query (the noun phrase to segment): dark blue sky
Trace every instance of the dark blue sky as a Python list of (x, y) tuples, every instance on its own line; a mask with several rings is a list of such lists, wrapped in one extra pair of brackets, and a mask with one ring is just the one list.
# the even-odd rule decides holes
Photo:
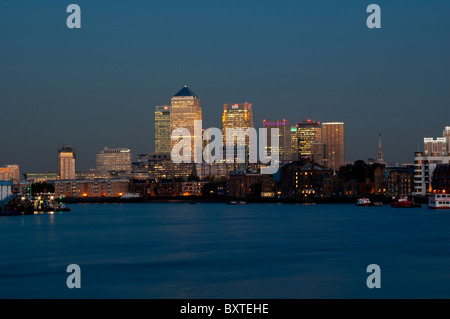
[[(293, 123), (309, 119), (320, 121), (344, 121), (346, 125), (346, 161), (376, 157), (378, 133), (382, 133), (386, 161), (410, 162), (424, 136), (440, 136), (445, 125), (450, 125), (450, 1), (363, 1), (359, 0), (337, 1), (328, 0), (300, 1), (138, 1), (66, 1), (7, 0), (0, 2), (0, 164), (20, 163), (23, 173), (56, 170), (56, 151), (62, 144), (70, 144), (77, 149), (78, 169), (95, 167), (95, 153), (105, 147), (130, 147), (134, 154), (152, 151), (154, 146), (154, 105), (170, 104), (170, 99), (185, 83), (201, 97), (205, 127), (220, 127), (223, 104), (230, 102), (253, 102), (256, 126), (261, 126), (262, 119), (288, 119)], [(66, 27), (66, 8), (71, 2), (80, 5), (82, 12), (82, 29), (72, 31)], [(366, 8), (371, 3), (380, 4), (382, 12), (382, 29), (372, 31), (366, 27)]]

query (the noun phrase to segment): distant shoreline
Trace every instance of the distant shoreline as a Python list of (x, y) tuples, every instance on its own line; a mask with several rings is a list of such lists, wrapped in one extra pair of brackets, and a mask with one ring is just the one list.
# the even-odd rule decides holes
[[(193, 196), (191, 197), (169, 197), (147, 198), (141, 198), (127, 199), (115, 197), (87, 198), (63, 198), (62, 201), (66, 204), (96, 204), (119, 203), (226, 203), (233, 201), (251, 203), (265, 203), (296, 204), (356, 204), (357, 198), (321, 198), (310, 200), (300, 200), (281, 198), (282, 199), (276, 198), (205, 198)], [(381, 202), (384, 204), (390, 204), (393, 200), (388, 197), (375, 197), (370, 199), (373, 202)], [(426, 204), (427, 202), (426, 198), (423, 199), (418, 198), (414, 199), (417, 203)]]

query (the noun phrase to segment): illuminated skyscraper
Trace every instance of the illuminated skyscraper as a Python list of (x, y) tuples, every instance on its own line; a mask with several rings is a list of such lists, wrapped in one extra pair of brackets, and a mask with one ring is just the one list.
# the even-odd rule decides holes
[(170, 117), (170, 106), (156, 106), (155, 111), (155, 153), (171, 153), (171, 133), (170, 128), (171, 130)]
[(324, 159), (325, 165), (335, 171), (339, 170), (340, 167), (345, 165), (345, 149), (344, 126), (344, 122), (327, 122), (322, 124), (322, 142), (324, 145), (325, 150), (324, 153)]
[(75, 168), (76, 160), (76, 152), (74, 148), (66, 145), (58, 150), (58, 175), (60, 180), (75, 180), (76, 178)]
[[(202, 119), (202, 110), (199, 97), (186, 86), (184, 86), (171, 100), (170, 127), (170, 135), (176, 129), (183, 128), (188, 130), (192, 138), (191, 143), (192, 151), (191, 156), (193, 159), (194, 153), (194, 142), (195, 138), (201, 138), (201, 134), (202, 132), (200, 127), (200, 136), (196, 136), (194, 129), (194, 121), (198, 120), (201, 121)], [(178, 141), (170, 141), (171, 149), (177, 142)], [(200, 143), (199, 147), (203, 146)]]
[(298, 153), (299, 158), (303, 157), (307, 157), (312, 158), (312, 143), (321, 143), (321, 137), (322, 131), (320, 126), (320, 122), (317, 122), (309, 120), (297, 124)]
[(131, 150), (127, 148), (120, 148), (110, 149), (106, 147), (101, 151), (96, 154), (96, 167), (97, 171), (104, 172), (131, 172), (132, 163), (132, 159)]
[(263, 127), (267, 129), (267, 144), (268, 154), (271, 154), (271, 129), (278, 128), (279, 130), (278, 138), (279, 142), (279, 161), (291, 161), (291, 126), (289, 121), (284, 119), (282, 120), (277, 120), (273, 121), (263, 120)]
[[(226, 147), (226, 139), (227, 129), (234, 129), (241, 128), (245, 130), (249, 128), (254, 128), (253, 114), (252, 109), (252, 103), (242, 103), (240, 104), (224, 104), (224, 109), (222, 117), (222, 129), (224, 144)], [(239, 145), (244, 145), (244, 141), (239, 141)], [(245, 142), (245, 144), (248, 148), (248, 138)], [(238, 142), (236, 138), (234, 145)]]
[(298, 160), (298, 141), (297, 126), (291, 126), (291, 133), (290, 131), (291, 137), (291, 160), (296, 161)]

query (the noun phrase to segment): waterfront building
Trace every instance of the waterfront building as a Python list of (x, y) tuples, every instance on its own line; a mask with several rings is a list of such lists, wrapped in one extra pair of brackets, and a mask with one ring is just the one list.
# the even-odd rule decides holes
[(414, 166), (408, 167), (404, 166), (387, 167), (381, 166), (374, 170), (374, 194), (377, 195), (386, 196), (394, 198), (408, 197), (413, 195), (414, 190)]
[(281, 194), (283, 198), (290, 198), (303, 200), (318, 197), (323, 197), (323, 184), (324, 178), (331, 176), (333, 174), (332, 170), (327, 168), (322, 165), (315, 163), (308, 158), (306, 158), (301, 160), (292, 162), (283, 166), (280, 168), (281, 176)]
[(76, 171), (76, 179), (79, 180), (86, 180), (103, 179), (107, 179), (112, 178), (112, 176), (111, 172), (107, 171), (100, 171), (96, 169), (90, 169), (86, 170)]
[(345, 165), (345, 145), (344, 122), (323, 122), (322, 125), (322, 142), (324, 146), (324, 165), (329, 168), (336, 172), (340, 167)]
[(202, 196), (202, 191), (205, 184), (209, 183), (209, 181), (189, 181), (185, 182), (182, 182), (181, 187), (181, 195), (184, 196)]
[(13, 182), (9, 180), (0, 180), (0, 204), (4, 204), (2, 202), (11, 196), (12, 192), (12, 190)]
[(58, 150), (58, 175), (60, 180), (72, 180), (76, 179), (76, 153), (75, 148), (65, 145)]
[(431, 192), (429, 193), (437, 193), (450, 194), (450, 164), (438, 164), (435, 169), (432, 176), (431, 188)]
[(15, 164), (13, 165), (7, 165), (3, 167), (0, 167), (0, 180), (6, 181), (10, 181), (14, 180), (17, 181), (21, 179), (20, 176), (20, 170), (19, 165)]
[(60, 197), (73, 197), (77, 198), (96, 197), (120, 197), (124, 194), (128, 193), (129, 189), (129, 183), (128, 179), (98, 179), (94, 180), (60, 180), (55, 182), (55, 196)]
[[(175, 94), (171, 100), (170, 121), (170, 130), (171, 134), (176, 129), (187, 129), (191, 136), (191, 157), (194, 162), (194, 148), (195, 146), (194, 139), (202, 139), (201, 132), (201, 129), (199, 133), (194, 131), (194, 121), (202, 121), (202, 110), (199, 97), (186, 86), (184, 86), (179, 92)], [(170, 152), (173, 146), (179, 142), (171, 140), (170, 145)]]
[(291, 161), (292, 156), (291, 153), (291, 127), (290, 122), (284, 119), (282, 120), (267, 120), (263, 119), (263, 127), (267, 129), (267, 154), (270, 155), (271, 153), (271, 144), (272, 146), (271, 137), (271, 130), (276, 127), (279, 131), (279, 132), (277, 137), (279, 141), (279, 162), (286, 162)]
[(262, 176), (264, 175), (252, 170), (249, 169), (245, 170), (237, 170), (230, 172), (229, 181), (229, 189), (228, 193), (230, 197), (237, 198), (244, 198), (251, 195), (255, 195), (255, 190), (261, 186), (260, 190), (262, 193)]
[(170, 106), (166, 105), (164, 106), (156, 106), (155, 111), (155, 153), (171, 153), (171, 137)]
[(116, 148), (112, 149), (105, 147), (102, 151), (98, 152), (96, 156), (96, 170), (102, 172), (121, 172), (130, 173), (132, 164), (132, 154), (130, 149), (126, 148)]
[(413, 196), (424, 196), (428, 193), (432, 192), (432, 178), (434, 171), (439, 164), (450, 164), (450, 153), (448, 147), (448, 139), (450, 135), (450, 127), (446, 126), (443, 132), (443, 137), (438, 137), (437, 139), (429, 138), (424, 138), (424, 152), (416, 152), (414, 158), (414, 189)]
[(312, 120), (308, 120), (297, 124), (297, 129), (298, 151), (298, 159), (305, 158), (312, 158), (312, 143), (321, 143), (322, 139), (322, 132), (320, 122), (310, 121)]

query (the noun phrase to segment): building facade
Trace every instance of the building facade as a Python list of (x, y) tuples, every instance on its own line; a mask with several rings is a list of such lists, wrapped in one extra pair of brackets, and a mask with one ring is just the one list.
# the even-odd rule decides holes
[[(223, 112), (222, 117), (222, 123), (223, 145), (226, 146), (227, 144), (227, 130), (231, 129), (235, 129), (242, 128), (244, 131), (250, 128), (254, 128), (254, 124), (252, 107), (252, 103), (242, 103), (238, 104), (224, 104)], [(235, 137), (233, 143), (229, 142), (234, 145), (245, 145), (248, 150), (249, 147), (249, 138), (244, 138), (246, 139)]]
[(338, 171), (340, 167), (345, 165), (345, 139), (344, 122), (323, 122), (322, 125), (322, 142), (324, 146), (324, 165), (334, 171)]
[[(199, 97), (186, 86), (185, 85), (171, 100), (170, 127), (171, 134), (176, 129), (187, 129), (191, 137), (191, 159), (194, 160), (195, 144), (195, 139), (202, 139), (202, 128), (200, 128), (200, 132), (195, 132), (194, 125), (195, 121), (202, 121), (202, 110)], [(170, 150), (179, 142), (175, 140), (171, 140), (170, 146)], [(203, 145), (199, 145), (200, 149)]]
[(290, 161), (292, 157), (291, 152), (291, 127), (290, 122), (284, 119), (282, 120), (263, 120), (263, 127), (267, 129), (267, 144), (266, 148), (267, 150), (267, 154), (271, 154), (271, 147), (272, 143), (271, 138), (271, 130), (276, 127), (279, 131), (277, 137), (279, 141), (279, 158), (280, 162), (286, 162)]
[(72, 181), (66, 180), (55, 181), (55, 196), (60, 197), (74, 197), (78, 198), (89, 197), (119, 197), (128, 192), (129, 188), (129, 183), (128, 179), (99, 179), (95, 180), (76, 180)]
[(116, 148), (112, 149), (105, 147), (102, 151), (98, 152), (96, 156), (96, 170), (100, 172), (121, 172), (130, 173), (132, 166), (132, 154), (130, 149), (126, 148)]
[(76, 151), (73, 147), (65, 145), (58, 150), (58, 175), (60, 180), (72, 180), (76, 179)]
[(171, 135), (170, 112), (170, 106), (164, 105), (166, 106), (156, 106), (155, 111), (155, 153), (170, 153), (171, 151), (170, 144), (171, 146)]
[(298, 152), (298, 158), (312, 158), (312, 144), (317, 143), (322, 143), (322, 132), (321, 128), (320, 123), (314, 121), (308, 120), (297, 124), (297, 130)]
[(6, 181), (10, 181), (15, 180), (17, 181), (21, 179), (19, 165), (13, 164), (15, 165), (7, 165), (3, 167), (0, 167), (0, 180)]

